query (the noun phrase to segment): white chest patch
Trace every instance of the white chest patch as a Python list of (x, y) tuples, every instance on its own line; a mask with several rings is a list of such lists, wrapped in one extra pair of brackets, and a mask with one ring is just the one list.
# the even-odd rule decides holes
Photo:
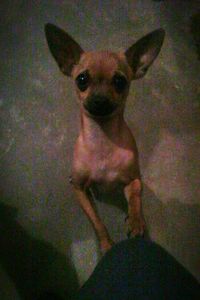
[(134, 170), (134, 156), (133, 152), (127, 150), (121, 149), (119, 151), (117, 151), (106, 157), (102, 157), (98, 159), (96, 156), (93, 160), (92, 158), (92, 164), (90, 160), (90, 167), (91, 181), (97, 183), (104, 183), (109, 184), (121, 182), (125, 182), (131, 178), (133, 174)]

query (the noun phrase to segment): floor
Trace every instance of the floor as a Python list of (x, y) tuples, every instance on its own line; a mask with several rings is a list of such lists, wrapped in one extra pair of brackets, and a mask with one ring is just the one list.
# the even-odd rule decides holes
[[(0, 183), (1, 200), (0, 205), (0, 278), (0, 299), (33, 299), (46, 290), (53, 290), (61, 295), (72, 294), (89, 276), (100, 258), (99, 248), (92, 228), (79, 207), (68, 179), (70, 174), (73, 146), (78, 133), (79, 123), (79, 113), (72, 81), (61, 74), (48, 49), (44, 34), (44, 23), (51, 22), (64, 29), (78, 41), (85, 50), (91, 50), (108, 48), (114, 51), (124, 50), (145, 34), (159, 27), (166, 29), (166, 37), (161, 53), (143, 80), (133, 81), (126, 109), (126, 119), (137, 140), (140, 156), (141, 171), (144, 184), (143, 207), (150, 237), (170, 252), (200, 281), (200, 180), (200, 91), (199, 84), (200, 62), (199, 34), (200, 12), (199, 1), (152, 1), (148, 0), (116, 1), (84, 1), (27, 1), (7, 0), (0, 3), (2, 13), (0, 31), (1, 70), (0, 103), (1, 124), (0, 159), (1, 178)], [(124, 222), (124, 213), (117, 207), (101, 201), (97, 205), (103, 219), (116, 242), (126, 238)]]

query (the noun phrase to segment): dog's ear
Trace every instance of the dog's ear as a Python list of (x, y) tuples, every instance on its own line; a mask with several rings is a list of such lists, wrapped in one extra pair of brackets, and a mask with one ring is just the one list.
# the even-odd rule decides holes
[(159, 53), (164, 40), (165, 32), (163, 29), (158, 29), (148, 34), (139, 40), (129, 48), (127, 50), (125, 53), (126, 58), (133, 72), (133, 79), (137, 79), (143, 77), (147, 71), (150, 66), (153, 62)]
[(46, 37), (50, 51), (58, 64), (59, 67), (62, 72), (66, 75), (70, 76), (71, 74), (72, 69), (75, 64), (77, 64), (83, 51), (82, 49), (77, 42), (73, 40), (73, 38), (64, 31), (56, 26), (52, 24), (49, 23), (45, 25), (45, 31)]

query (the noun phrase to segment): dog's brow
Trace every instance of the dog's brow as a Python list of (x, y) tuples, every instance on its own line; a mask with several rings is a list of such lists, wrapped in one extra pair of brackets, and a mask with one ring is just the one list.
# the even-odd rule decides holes
[(87, 72), (89, 73), (89, 69), (84, 67), (83, 65), (79, 64), (75, 65), (75, 66), (73, 70), (73, 77), (76, 78), (82, 73)]
[(78, 73), (76, 77), (83, 73), (88, 73), (89, 75), (89, 69), (84, 69), (82, 70)]

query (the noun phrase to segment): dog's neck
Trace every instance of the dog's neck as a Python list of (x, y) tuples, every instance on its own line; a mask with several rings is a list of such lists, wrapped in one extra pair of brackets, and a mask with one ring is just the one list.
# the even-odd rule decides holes
[(93, 118), (89, 116), (82, 112), (81, 113), (81, 129), (80, 134), (83, 136), (84, 140), (87, 144), (92, 143), (101, 143), (109, 141), (112, 143), (117, 143), (121, 136), (120, 132), (121, 133), (123, 129), (123, 124), (125, 124), (123, 114), (124, 113), (120, 113), (110, 117), (106, 118)]

